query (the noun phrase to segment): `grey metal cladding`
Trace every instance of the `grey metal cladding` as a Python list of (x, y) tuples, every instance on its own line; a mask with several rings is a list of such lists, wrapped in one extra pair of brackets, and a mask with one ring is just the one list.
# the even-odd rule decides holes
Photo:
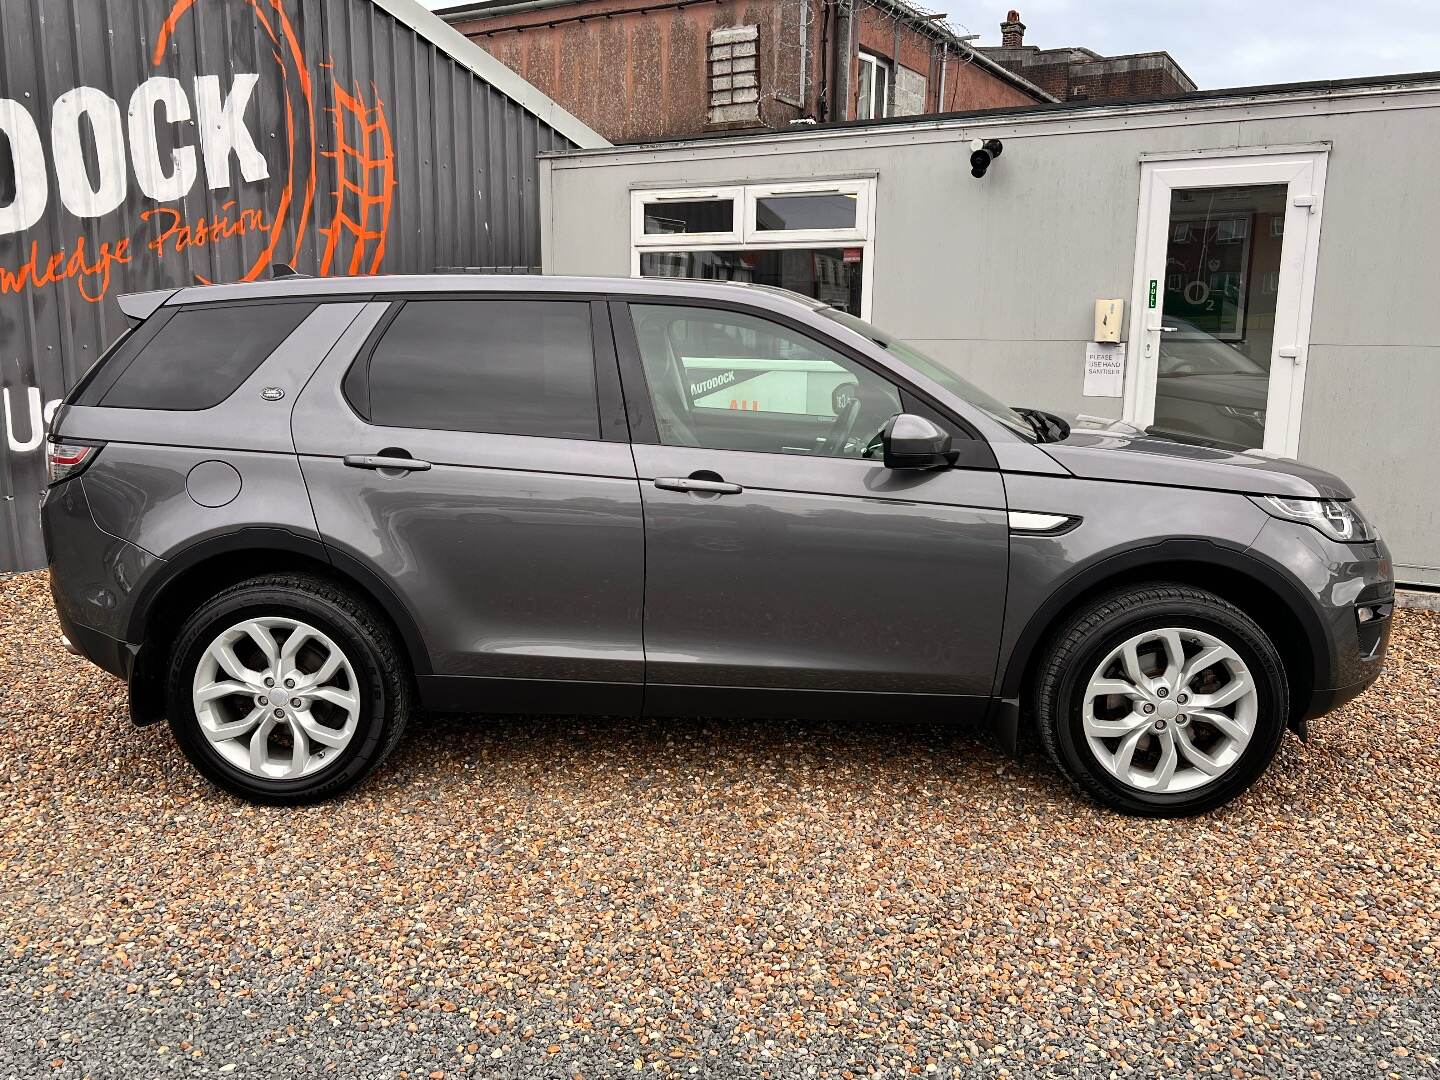
[(126, 325), (118, 295), (267, 277), (276, 261), (312, 274), (427, 273), (439, 267), (537, 268), (540, 259), (537, 153), (574, 148), (588, 133), (545, 98), (471, 47), (418, 5), (398, 0), (276, 0), (258, 5), (219, 0), (111, 0), (62, 4), (49, 0), (0, 0), (0, 463), (0, 569), (25, 569), (44, 562), (36, 508), (45, 480), (43, 429), (56, 403)]

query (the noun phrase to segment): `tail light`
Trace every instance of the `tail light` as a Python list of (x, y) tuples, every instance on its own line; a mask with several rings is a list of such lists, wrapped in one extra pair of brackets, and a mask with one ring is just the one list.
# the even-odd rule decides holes
[(48, 445), (48, 462), (49, 482), (52, 487), (83, 472), (98, 454), (102, 444), (60, 441), (54, 441)]

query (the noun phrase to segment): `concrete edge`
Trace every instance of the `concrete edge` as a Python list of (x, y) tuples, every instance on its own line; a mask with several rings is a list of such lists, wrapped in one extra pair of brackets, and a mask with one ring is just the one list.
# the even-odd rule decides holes
[(1411, 589), (1398, 589), (1396, 595), (1396, 601), (1397, 607), (1436, 612), (1440, 612), (1440, 591), (1419, 590)]

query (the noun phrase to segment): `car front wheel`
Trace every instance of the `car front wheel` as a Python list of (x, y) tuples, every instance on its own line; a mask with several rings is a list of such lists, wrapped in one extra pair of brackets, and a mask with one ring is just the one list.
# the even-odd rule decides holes
[(1121, 812), (1154, 816), (1184, 816), (1218, 807), (1243, 791), (1268, 767), (1285, 729), (1290, 700), (1282, 660), (1265, 631), (1240, 609), (1208, 591), (1181, 584), (1156, 584), (1127, 588), (1099, 598), (1074, 614), (1054, 636), (1035, 683), (1036, 716), (1043, 745), (1058, 767), (1082, 792)]
[(283, 804), (307, 803), (333, 797), (355, 786), (387, 756), (398, 741), (412, 706), (411, 682), (394, 633), (368, 603), (335, 583), (309, 575), (283, 574), (253, 578), (219, 593), (189, 618), (177, 637), (167, 688), (168, 717), (178, 743), (196, 768), (219, 787), (250, 801)]

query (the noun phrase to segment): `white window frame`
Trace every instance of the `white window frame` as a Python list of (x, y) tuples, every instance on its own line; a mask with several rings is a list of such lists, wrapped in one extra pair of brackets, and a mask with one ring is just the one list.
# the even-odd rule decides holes
[(1296, 149), (1259, 147), (1240, 151), (1142, 157), (1123, 418), (1141, 427), (1150, 426), (1154, 418), (1162, 305), (1148, 309), (1148, 280), (1164, 266), (1172, 190), (1284, 184), (1287, 188), (1284, 237), (1278, 283), (1263, 450), (1294, 458), (1298, 452), (1329, 147)]
[[(687, 188), (632, 189), (632, 277), (641, 278), (641, 254), (701, 250), (731, 251), (748, 250), (796, 250), (840, 247), (861, 249), (862, 266), (860, 318), (869, 319), (874, 271), (874, 247), (875, 177), (854, 177)], [(758, 200), (766, 197), (802, 194), (844, 194), (856, 198), (856, 219), (854, 228), (794, 230), (758, 230), (755, 223)], [(648, 235), (643, 232), (645, 204), (660, 201), (688, 201), (714, 198), (735, 199), (735, 228), (732, 232), (690, 233)]]
[[(881, 119), (889, 116), (893, 102), (894, 71), (891, 62), (879, 55), (860, 48), (858, 52), (858, 59), (861, 66), (869, 65), (871, 69), (870, 80), (870, 89), (869, 116), (863, 119)], [(884, 88), (882, 110), (877, 114), (875, 110), (875, 90), (881, 84)], [(857, 103), (857, 118), (861, 118)]]
[[(644, 247), (671, 247), (683, 239), (685, 246), (700, 246), (711, 247), (717, 244), (740, 242), (745, 214), (744, 188), (739, 187), (704, 188), (637, 191), (632, 193), (632, 243)], [(667, 202), (726, 201), (732, 201), (732, 228), (727, 231), (696, 233), (648, 234), (644, 232), (645, 204)]]
[[(800, 241), (808, 243), (813, 241), (864, 240), (868, 233), (870, 181), (804, 181), (806, 182), (749, 186), (745, 189), (744, 220), (744, 239), (750, 243), (761, 243), (769, 240)], [(763, 230), (758, 229), (758, 204), (761, 199), (800, 195), (838, 195), (854, 197), (856, 201), (855, 227), (849, 229)]]

